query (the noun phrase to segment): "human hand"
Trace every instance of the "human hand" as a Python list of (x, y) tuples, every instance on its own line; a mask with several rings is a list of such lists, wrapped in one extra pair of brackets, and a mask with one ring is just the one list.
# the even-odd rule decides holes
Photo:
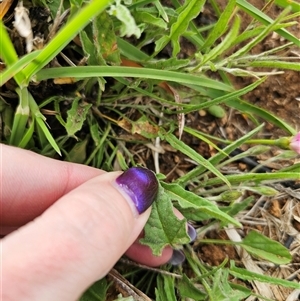
[[(150, 213), (149, 207), (156, 193), (157, 187), (155, 177), (148, 170), (125, 176), (119, 172), (108, 173), (86, 166), (54, 160), (17, 148), (0, 145), (1, 165), (1, 234), (8, 234), (2, 241), (2, 300), (74, 300), (95, 281), (105, 276), (121, 256), (125, 253), (133, 260), (151, 266), (156, 266), (166, 263), (172, 257), (173, 251), (170, 247), (165, 248), (161, 257), (155, 257), (147, 246), (140, 245), (136, 240), (148, 218)], [(140, 201), (136, 209), (129, 194), (122, 187), (121, 183), (130, 185), (139, 180)], [(146, 176), (149, 182), (144, 185), (142, 179)], [(194, 231), (189, 227), (189, 233)]]

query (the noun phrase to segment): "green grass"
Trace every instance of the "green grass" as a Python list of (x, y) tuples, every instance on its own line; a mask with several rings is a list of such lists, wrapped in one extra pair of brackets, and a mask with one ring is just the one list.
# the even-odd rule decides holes
[[(283, 57), (282, 53), (291, 46), (299, 46), (299, 40), (288, 31), (299, 14), (296, 3), (286, 7), (286, 1), (275, 1), (283, 10), (274, 20), (247, 2), (230, 0), (223, 12), (214, 0), (209, 1), (218, 20), (203, 29), (194, 22), (207, 1), (187, 1), (182, 4), (174, 0), (169, 8), (161, 1), (134, 0), (129, 5), (107, 1), (65, 1), (62, 8), (59, 0), (48, 1), (32, 1), (37, 6), (47, 6), (54, 20), (57, 11), (71, 10), (60, 28), (43, 48), (20, 57), (15, 49), (7, 28), (0, 21), (0, 57), (6, 68), (0, 74), (0, 88), (13, 79), (18, 87), (13, 91), (20, 101), (12, 108), (5, 97), (0, 97), (2, 124), (1, 138), (3, 142), (53, 157), (59, 154), (63, 160), (84, 164), (111, 171), (117, 163), (124, 169), (143, 162), (131, 152), (133, 147), (142, 147), (148, 143), (158, 146), (163, 143), (194, 163), (194, 167), (175, 179), (170, 185), (160, 173), (159, 152), (147, 160), (148, 166), (154, 168), (160, 180), (160, 201), (155, 204), (145, 232), (144, 242), (158, 255), (167, 243), (179, 249), (188, 241), (184, 230), (172, 213), (172, 206), (178, 208), (187, 220), (197, 222), (199, 237), (210, 228), (226, 230), (230, 240), (217, 240), (199, 239), (196, 244), (229, 244), (248, 252), (254, 260), (269, 261), (277, 265), (290, 263), (292, 259), (290, 252), (281, 244), (255, 231), (250, 232), (241, 237), (236, 229), (244, 227), (240, 214), (254, 205), (260, 196), (269, 197), (279, 193), (272, 184), (285, 180), (299, 180), (300, 164), (270, 173), (257, 173), (226, 174), (221, 171), (240, 158), (265, 153), (271, 149), (263, 145), (281, 146), (284, 150), (281, 156), (272, 158), (273, 164), (293, 157), (288, 149), (288, 140), (284, 143), (259, 138), (267, 122), (281, 129), (286, 137), (295, 135), (297, 130), (277, 116), (247, 101), (246, 94), (254, 90), (269, 77), (278, 74), (274, 69), (300, 71), (299, 59)], [(138, 288), (158, 301), (181, 300), (242, 300), (251, 295), (258, 296), (251, 285), (256, 282), (300, 289), (298, 283), (258, 273), (248, 267), (241, 252), (239, 267), (232, 261), (226, 260), (218, 266), (211, 266), (201, 261), (191, 246), (185, 246), (184, 250), (188, 263), (181, 269), (172, 269), (179, 276), (175, 278), (164, 272), (172, 268), (165, 266), (156, 274), (151, 274), (152, 282), (147, 286), (145, 276), (138, 284), (134, 279), (135, 268), (129, 277)], [(220, 119), (231, 109), (247, 116), (251, 130), (234, 141), (210, 135), (207, 131), (189, 127), (183, 120), (203, 109)], [(274, 31), (289, 42), (281, 46), (255, 55), (250, 51)], [(86, 292), (82, 300), (105, 300), (105, 293), (109, 284), (106, 279), (101, 279)], [(181, 132), (199, 142), (204, 142), (215, 151), (209, 159), (179, 138)], [(41, 86), (46, 90), (49, 84), (53, 91), (60, 86), (69, 87), (64, 95), (59, 92), (44, 96), (34, 92), (34, 87)], [(153, 222), (160, 225), (161, 245), (151, 243), (153, 239), (149, 225)], [(252, 78), (252, 83), (236, 90), (232, 77)], [(230, 159), (231, 152), (248, 144), (257, 145)], [(245, 30), (242, 25), (241, 11), (249, 15), (253, 20)], [(180, 43), (182, 37), (193, 45), (193, 53), (187, 53)], [(53, 68), (50, 63), (56, 58), (62, 66)], [(237, 284), (234, 279), (250, 283), (248, 287)], [(167, 45), (172, 48), (166, 60), (164, 51)], [(170, 212), (167, 218), (160, 220), (161, 212)], [(240, 240), (236, 241), (229, 236), (232, 230)], [(65, 80), (71, 81), (72, 85), (62, 85)], [(247, 197), (248, 192), (254, 193), (253, 197)], [(49, 111), (55, 114), (46, 116)]]

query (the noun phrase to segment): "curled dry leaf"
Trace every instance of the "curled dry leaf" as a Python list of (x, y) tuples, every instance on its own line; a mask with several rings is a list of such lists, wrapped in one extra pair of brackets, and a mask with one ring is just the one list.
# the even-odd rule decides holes
[(4, 1), (0, 1), (0, 20), (4, 19), (2, 18), (4, 17), (11, 6), (13, 2), (13, 0), (2, 0)]
[(27, 9), (23, 6), (23, 2), (21, 1), (19, 5), (15, 8), (15, 19), (14, 26), (18, 32), (20, 36), (26, 39), (26, 49), (27, 53), (31, 52), (33, 48), (33, 35), (32, 31), (31, 22), (29, 18), (29, 14)]

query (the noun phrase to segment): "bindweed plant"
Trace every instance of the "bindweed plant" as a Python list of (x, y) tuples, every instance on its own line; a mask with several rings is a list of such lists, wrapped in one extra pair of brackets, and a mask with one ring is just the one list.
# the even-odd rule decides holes
[[(24, 43), (32, 43), (33, 51), (23, 54), (28, 45), (23, 47), (15, 41), (10, 21), (5, 19), (6, 12), (1, 11), (0, 32), (0, 95), (2, 126), (1, 139), (4, 143), (28, 149), (47, 156), (88, 165), (109, 171), (141, 165), (154, 169), (160, 182), (159, 192), (141, 242), (149, 246), (155, 255), (159, 255), (165, 246), (170, 245), (175, 249), (184, 250), (186, 261), (181, 268), (163, 267), (157, 270), (151, 285), (147, 284), (147, 273), (138, 284), (131, 275), (133, 283), (155, 300), (246, 300), (249, 296), (271, 300), (276, 298), (269, 286), (284, 287), (289, 292), (300, 288), (297, 278), (276, 276), (268, 273), (262, 267), (288, 266), (292, 262), (296, 247), (292, 250), (283, 245), (283, 236), (275, 240), (271, 231), (265, 230), (271, 225), (276, 233), (282, 228), (274, 217), (267, 224), (264, 203), (289, 190), (299, 188), (300, 166), (295, 159), (300, 152), (298, 130), (278, 116), (246, 100), (246, 94), (256, 89), (270, 77), (289, 71), (300, 71), (299, 57), (295, 54), (285, 55), (289, 48), (299, 46), (299, 41), (289, 30), (300, 16), (297, 2), (274, 1), (283, 9), (274, 20), (264, 12), (275, 3), (271, 0), (262, 11), (244, 0), (229, 0), (222, 9), (219, 1), (192, 0), (181, 3), (177, 0), (165, 1), (134, 0), (130, 1), (57, 1), (37, 0), (17, 7), (26, 15), (28, 10), (37, 9), (47, 14), (51, 22), (46, 21), (46, 29), (41, 40), (38, 35), (28, 42), (28, 35)], [(233, 111), (241, 115), (248, 124), (247, 132), (235, 134), (235, 140), (208, 130), (204, 125), (217, 124)], [(234, 258), (225, 258), (217, 265), (207, 263), (198, 252), (200, 245), (231, 246), (236, 254)], [(82, 300), (105, 300), (109, 284), (107, 278), (98, 281), (82, 296)], [(286, 41), (281, 45), (255, 54), (251, 51), (270, 35), (274, 33)], [(217, 20), (205, 25), (200, 25), (197, 19), (208, 5)], [(275, 139), (261, 139), (268, 123), (281, 130), (282, 136)], [(187, 220), (193, 223), (197, 229), (198, 236), (194, 244), (190, 246), (185, 226)], [(233, 84), (235, 78), (246, 78), (249, 82), (238, 89)], [(180, 221), (173, 213), (174, 206), (185, 216)], [(209, 151), (209, 156), (197, 148), (202, 142)], [(268, 156), (263, 165), (256, 161), (256, 156)], [(213, 231), (223, 234), (222, 239), (208, 236)], [(242, 162), (249, 167), (248, 171), (238, 168), (237, 162)], [(243, 26), (243, 15), (252, 19), (247, 26)], [(201, 114), (207, 117), (207, 112), (212, 118), (201, 124)], [(166, 168), (165, 158), (172, 161), (172, 169)], [(277, 155), (269, 155), (274, 148), (283, 150)], [(31, 19), (32, 33), (39, 30)], [(288, 236), (294, 228), (289, 220)], [(192, 50), (185, 50), (184, 41)], [(120, 295), (117, 300), (128, 300)], [(27, 18), (35, 18), (31, 12)]]

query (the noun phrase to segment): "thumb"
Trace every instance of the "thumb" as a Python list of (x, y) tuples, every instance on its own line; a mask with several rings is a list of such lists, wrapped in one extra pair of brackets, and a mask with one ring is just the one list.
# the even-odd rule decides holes
[(113, 266), (139, 235), (150, 214), (149, 208), (157, 194), (158, 184), (155, 175), (149, 170), (140, 167), (130, 169), (122, 174), (115, 172), (103, 174), (88, 181), (70, 192), (57, 201), (40, 216), (31, 222), (4, 238), (2, 244), (2, 289), (2, 300), (68, 300), (73, 301), (79, 297), (84, 290), (94, 282), (106, 275)]

